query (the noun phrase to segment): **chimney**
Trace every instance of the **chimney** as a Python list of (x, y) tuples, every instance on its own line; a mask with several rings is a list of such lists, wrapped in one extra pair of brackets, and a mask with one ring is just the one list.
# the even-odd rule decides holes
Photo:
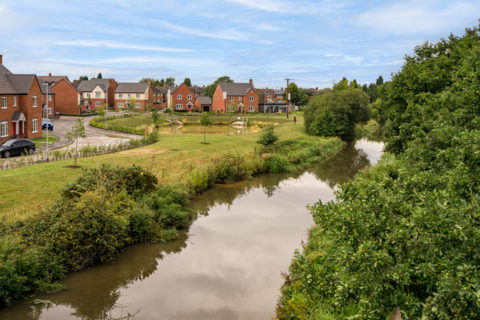
[(111, 85), (112, 83), (112, 79), (108, 79), (108, 84)]
[(282, 86), (281, 88), (282, 92), (284, 89)]
[(148, 79), (147, 81), (150, 86), (151, 83), (151, 79)]
[(317, 86), (315, 90), (318, 90), (318, 88)]
[(49, 77), (53, 76), (51, 75), (53, 74), (49, 73)]
[(252, 84), (253, 84), (253, 80), (250, 78), (249, 83)]
[(205, 85), (202, 86), (205, 88)]
[(0, 55), (0, 66), (3, 62), (2, 63), (3, 60), (3, 55)]
[(268, 90), (268, 87), (266, 87), (266, 90)]

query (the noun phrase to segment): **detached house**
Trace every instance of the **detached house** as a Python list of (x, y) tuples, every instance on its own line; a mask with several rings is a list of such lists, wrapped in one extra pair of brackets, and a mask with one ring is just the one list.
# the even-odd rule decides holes
[[(92, 79), (90, 80), (84, 80), (78, 84), (77, 89), (81, 94), (83, 101), (83, 105), (89, 110), (95, 110), (104, 105), (113, 106), (114, 104), (114, 100), (115, 92), (117, 88), (117, 84), (114, 79)], [(88, 102), (90, 97), (91, 104)]]
[(21, 138), (34, 138), (42, 136), (41, 126), (42, 122), (42, 106), (41, 102), (42, 92), (40, 85), (36, 75), (14, 74), (3, 66), (3, 58), (0, 54), (0, 142), (16, 137)]
[[(54, 112), (57, 112), (65, 114), (80, 114), (80, 108), (78, 107), (82, 105), (82, 98), (80, 93), (74, 85), (70, 81), (67, 76), (53, 76), (50, 72), (49, 76), (38, 76), (39, 80), (49, 84), (49, 94), (51, 89), (56, 93), (54, 99), (55, 101)], [(50, 102), (49, 107), (50, 109)]]
[[(115, 91), (114, 101), (114, 105), (116, 109), (127, 109), (131, 107), (137, 110), (147, 110), (148, 106), (153, 106), (153, 101), (154, 99), (153, 92), (149, 79), (148, 83), (119, 83)], [(135, 100), (135, 106), (130, 106), (132, 96)]]
[(246, 112), (258, 112), (258, 94), (255, 88), (254, 89), (252, 78), (249, 83), (220, 83), (218, 84), (213, 96), (212, 107), (212, 112), (227, 113), (227, 106), (233, 102), (238, 106), (236, 111), (241, 113)]
[(172, 106), (176, 110), (184, 110), (190, 112), (192, 111), (194, 107), (195, 97), (194, 93), (189, 87), (184, 84), (179, 85), (181, 86), (175, 87), (167, 87), (168, 91), (167, 94), (167, 103)]

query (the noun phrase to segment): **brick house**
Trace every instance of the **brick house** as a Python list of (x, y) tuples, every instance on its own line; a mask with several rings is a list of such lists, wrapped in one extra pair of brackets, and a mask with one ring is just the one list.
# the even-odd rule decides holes
[[(238, 109), (236, 111), (243, 113), (244, 112), (258, 112), (258, 94), (255, 88), (254, 88), (252, 79), (250, 79), (249, 83), (220, 83), (218, 84), (213, 96), (212, 112), (225, 113), (227, 112), (227, 105), (233, 102), (238, 105)], [(226, 95), (226, 99), (224, 99), (224, 95)]]
[(168, 89), (165, 87), (152, 87), (153, 97), (153, 107), (157, 108), (158, 109), (163, 109), (167, 107), (167, 95)]
[(136, 101), (133, 107), (136, 110), (146, 110), (149, 106), (153, 107), (153, 103), (154, 97), (152, 88), (149, 79), (148, 83), (119, 83), (115, 91), (114, 102), (114, 108), (120, 110), (129, 108), (130, 99), (133, 97)]
[(194, 94), (195, 100), (195, 102), (197, 98), (201, 96), (204, 96), (205, 94), (206, 89), (205, 86), (201, 87), (200, 87), (196, 85), (189, 87)]
[[(53, 117), (55, 114), (55, 93), (52, 88), (51, 85), (48, 85), (48, 98), (47, 95), (47, 89), (46, 82), (42, 81), (39, 79), (40, 86), (42, 91), (42, 110), (44, 110), (43, 115), (44, 119), (46, 117)], [(47, 104), (48, 106), (48, 111), (47, 108)]]
[(167, 95), (167, 103), (172, 106), (174, 110), (184, 110), (189, 112), (193, 110), (194, 106), (195, 99), (195, 95), (193, 91), (189, 87), (184, 84), (179, 85), (181, 86), (175, 87), (167, 87), (168, 90)]
[(281, 90), (275, 90), (274, 99), (276, 101), (282, 101), (284, 100), (283, 96), (284, 92), (285, 92), (283, 87), (282, 86)]
[(67, 76), (52, 76), (50, 72), (49, 76), (38, 76), (39, 80), (46, 82), (50, 84), (49, 89), (49, 93), (51, 89), (55, 92), (54, 103), (55, 112), (66, 114), (80, 114), (81, 110), (79, 107), (83, 102), (80, 93), (74, 85), (70, 81)]
[(212, 104), (211, 99), (207, 96), (199, 96), (195, 101), (195, 110), (200, 111), (210, 112), (212, 109)]
[[(86, 110), (96, 110), (100, 107), (108, 103), (109, 107), (114, 105), (114, 100), (115, 92), (118, 86), (114, 79), (92, 79), (90, 80), (84, 80), (77, 85), (77, 90), (81, 93)], [(91, 104), (88, 103), (88, 99), (90, 96)]]
[(43, 136), (41, 128), (42, 122), (42, 107), (41, 102), (42, 92), (39, 81), (35, 75), (18, 74), (14, 74), (3, 66), (3, 58), (0, 54), (0, 142), (10, 139), (14, 137), (31, 139)]

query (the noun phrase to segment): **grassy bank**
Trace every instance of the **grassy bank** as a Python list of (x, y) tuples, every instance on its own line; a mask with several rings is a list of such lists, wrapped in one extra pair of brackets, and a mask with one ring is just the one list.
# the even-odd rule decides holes
[[(47, 144), (47, 133), (43, 132), (42, 135), (42, 137), (32, 139), (32, 140), (35, 144), (35, 147), (38, 147), (43, 146)], [(52, 134), (49, 134), (48, 141), (49, 144), (56, 142), (58, 139), (58, 137)]]

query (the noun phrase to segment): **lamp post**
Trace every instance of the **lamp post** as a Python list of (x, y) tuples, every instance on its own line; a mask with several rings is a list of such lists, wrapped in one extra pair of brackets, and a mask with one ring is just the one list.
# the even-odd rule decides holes
[[(48, 84), (46, 81), (43, 85), (47, 86), (46, 87), (46, 119), (48, 119)], [(47, 132), (47, 162), (49, 162), (49, 137), (48, 130), (49, 132), (48, 124), (48, 122), (46, 126)], [(43, 128), (43, 125), (42, 126)]]
[(107, 84), (106, 94), (106, 98), (105, 113), (106, 127), (106, 131), (108, 131), (108, 94), (109, 84)]

